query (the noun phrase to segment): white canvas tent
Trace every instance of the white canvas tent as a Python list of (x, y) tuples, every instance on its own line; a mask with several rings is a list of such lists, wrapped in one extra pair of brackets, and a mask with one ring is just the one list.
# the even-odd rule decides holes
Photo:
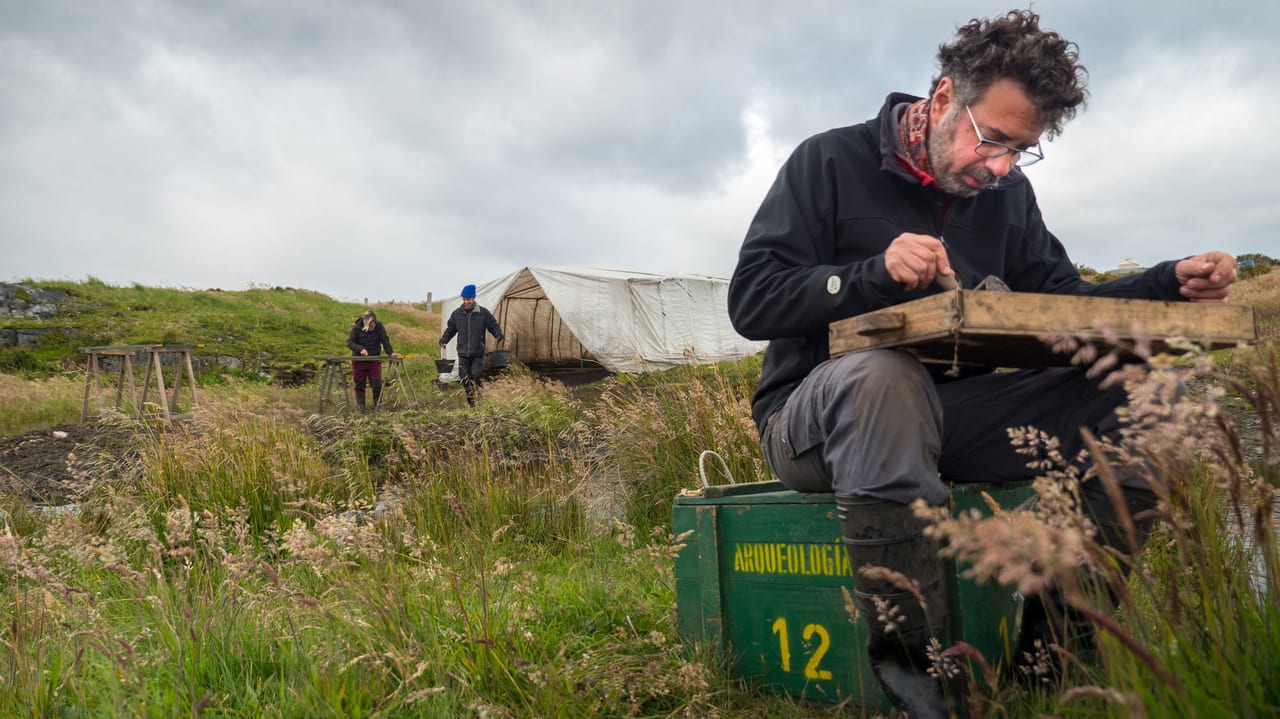
[[(504, 349), (525, 365), (598, 365), (614, 373), (637, 373), (748, 356), (762, 350), (766, 343), (748, 341), (732, 330), (727, 311), (728, 280), (705, 276), (665, 276), (616, 270), (526, 267), (508, 275), (477, 286), (477, 302), (492, 312), (506, 335), (500, 348), (489, 335), (487, 350)], [(462, 301), (456, 295), (442, 301), (442, 325)], [(443, 350), (443, 358), (456, 360), (456, 338)], [(456, 379), (456, 370), (442, 380)]]

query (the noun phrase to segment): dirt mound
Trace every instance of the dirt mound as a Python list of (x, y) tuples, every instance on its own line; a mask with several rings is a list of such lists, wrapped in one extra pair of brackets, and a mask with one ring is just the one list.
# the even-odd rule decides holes
[(87, 485), (91, 476), (97, 482), (118, 477), (121, 470), (136, 457), (133, 431), (127, 427), (98, 423), (61, 425), (20, 435), (0, 438), (0, 492), (25, 498), (40, 504), (58, 505), (73, 501)]

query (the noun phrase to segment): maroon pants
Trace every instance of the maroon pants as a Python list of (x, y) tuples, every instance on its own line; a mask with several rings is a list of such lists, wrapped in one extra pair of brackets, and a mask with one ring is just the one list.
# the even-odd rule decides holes
[(355, 361), (352, 363), (353, 377), (354, 381), (362, 383), (368, 380), (381, 380), (381, 361)]

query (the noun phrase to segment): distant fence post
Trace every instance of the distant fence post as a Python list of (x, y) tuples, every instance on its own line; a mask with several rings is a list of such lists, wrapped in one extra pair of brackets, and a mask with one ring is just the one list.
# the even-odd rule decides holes
[(428, 310), (430, 310), (432, 306), (433, 302), (433, 296), (432, 292), (428, 292), (426, 296), (426, 302)]

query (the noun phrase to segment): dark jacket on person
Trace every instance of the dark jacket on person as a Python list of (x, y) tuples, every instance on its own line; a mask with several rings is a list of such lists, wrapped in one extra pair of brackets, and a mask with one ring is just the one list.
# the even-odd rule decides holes
[(899, 233), (910, 232), (944, 238), (951, 266), (964, 287), (973, 287), (990, 274), (1002, 279), (1013, 291), (1182, 301), (1172, 261), (1161, 263), (1144, 272), (1097, 285), (1084, 281), (1057, 238), (1045, 228), (1032, 186), (1017, 167), (995, 187), (970, 198), (955, 197), (923, 184), (901, 156), (897, 120), (906, 105), (919, 99), (905, 94), (890, 94), (876, 119), (821, 133), (802, 142), (781, 169), (748, 229), (730, 285), (727, 308), (735, 329), (747, 339), (768, 340), (760, 383), (752, 401), (753, 417), (760, 430), (811, 369), (829, 358), (828, 327), (831, 322), (939, 292), (936, 287), (906, 292), (886, 271), (884, 252)]
[(363, 319), (358, 319), (349, 334), (347, 345), (352, 351), (354, 355), (359, 355), (361, 349), (367, 350), (370, 356), (377, 356), (381, 347), (385, 349), (384, 356), (389, 356), (393, 354), (393, 349), (384, 325), (379, 321), (375, 320), (373, 328), (366, 332)]
[(485, 334), (486, 330), (499, 341), (503, 341), (504, 335), (498, 323), (489, 310), (476, 304), (470, 312), (460, 306), (452, 312), (447, 322), (446, 328), (440, 340), (440, 344), (445, 344), (456, 335), (458, 339), (457, 344), (457, 356), (462, 357), (480, 357), (485, 355)]

